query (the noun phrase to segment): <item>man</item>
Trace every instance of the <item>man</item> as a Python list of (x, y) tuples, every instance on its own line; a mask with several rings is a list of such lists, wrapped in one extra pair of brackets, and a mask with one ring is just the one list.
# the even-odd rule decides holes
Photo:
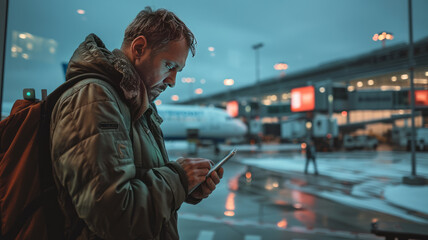
[[(160, 125), (162, 121), (152, 103), (167, 87), (174, 87), (176, 79), (176, 74), (184, 68), (189, 49), (194, 56), (196, 42), (192, 33), (176, 15), (164, 9), (153, 11), (149, 7), (140, 12), (126, 30), (122, 47), (111, 52), (107, 50), (101, 40), (94, 34), (89, 35), (76, 50), (69, 63), (66, 75), (66, 80), (82, 74), (91, 74), (62, 95), (55, 106), (51, 119), (51, 150), (54, 176), (59, 192), (59, 201), (65, 216), (66, 237), (82, 239), (178, 239), (177, 222), (177, 211), (184, 201), (194, 204), (209, 196), (219, 182), (223, 174), (223, 168), (209, 176), (205, 177), (210, 168), (210, 160), (199, 158), (181, 158), (176, 161), (169, 161), (165, 148)], [(201, 182), (201, 186), (188, 197), (188, 191)]]
[(308, 172), (308, 168), (309, 162), (311, 162), (312, 160), (314, 167), (314, 174), (317, 175), (318, 175), (318, 173), (316, 161), (316, 149), (312, 140), (310, 140), (307, 142), (306, 151), (306, 157), (305, 168), (304, 173), (307, 174)]

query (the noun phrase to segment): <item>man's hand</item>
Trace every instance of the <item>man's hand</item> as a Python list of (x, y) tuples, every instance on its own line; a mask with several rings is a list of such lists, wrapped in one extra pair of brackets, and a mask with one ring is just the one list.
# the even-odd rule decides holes
[(217, 184), (221, 181), (220, 180), (223, 176), (224, 171), (222, 167), (216, 171), (213, 171), (206, 179), (190, 196), (197, 199), (207, 198), (215, 189)]
[(199, 199), (205, 198), (209, 196), (216, 187), (223, 175), (224, 170), (221, 167), (219, 170), (215, 171), (208, 177), (206, 177), (212, 165), (210, 160), (201, 158), (180, 158), (176, 161), (179, 163), (186, 173), (188, 181), (188, 191), (194, 188), (197, 184), (202, 183), (191, 195), (193, 197)]
[(198, 184), (206, 180), (206, 175), (207, 175), (211, 167), (211, 161), (207, 159), (199, 158), (180, 158), (176, 161), (179, 163), (186, 173), (188, 181), (188, 192), (192, 189)]

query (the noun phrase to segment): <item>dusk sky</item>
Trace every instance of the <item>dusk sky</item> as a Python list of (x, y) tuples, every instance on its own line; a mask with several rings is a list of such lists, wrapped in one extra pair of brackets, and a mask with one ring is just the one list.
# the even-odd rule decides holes
[[(386, 42), (386, 46), (409, 42), (407, 0), (266, 0), (262, 1), (222, 0), (213, 1), (197, 0), (178, 1), (174, 0), (153, 0), (149, 1), (135, 0), (114, 1), (110, 0), (78, 0), (74, 1), (56, 0), (11, 0), (9, 4), (9, 12), (4, 93), (3, 101), (12, 102), (21, 96), (23, 87), (34, 87), (38, 94), (40, 88), (47, 88), (49, 93), (65, 80), (61, 63), (68, 61), (76, 47), (82, 42), (87, 34), (94, 33), (99, 36), (110, 50), (121, 47), (124, 29), (145, 5), (155, 8), (165, 8), (174, 12), (185, 22), (195, 35), (198, 42), (196, 55), (193, 59), (190, 54), (185, 68), (177, 77), (176, 88), (167, 90), (160, 98), (164, 103), (171, 103), (171, 95), (178, 95), (182, 101), (196, 96), (193, 91), (197, 88), (202, 88), (204, 96), (227, 90), (223, 83), (224, 79), (234, 79), (233, 89), (256, 83), (255, 52), (252, 48), (253, 44), (264, 43), (263, 47), (259, 49), (260, 57), (260, 75), (262, 81), (281, 75), (273, 67), (275, 63), (282, 62), (289, 64), (285, 74), (295, 73), (319, 66), (321, 64), (366, 53), (381, 48), (382, 44), (371, 39), (375, 33), (386, 31), (394, 34), (394, 40)], [(413, 0), (414, 41), (428, 36), (428, 0)], [(11, 49), (18, 42), (13, 34), (28, 33), (38, 38), (42, 43), (42, 50), (31, 50), (25, 59), (18, 56), (13, 57)], [(195, 83), (191, 84), (181, 83), (184, 77), (195, 78)], [(78, 14), (79, 9), (84, 10), (84, 14)], [(208, 51), (211, 46), (215, 51)]]

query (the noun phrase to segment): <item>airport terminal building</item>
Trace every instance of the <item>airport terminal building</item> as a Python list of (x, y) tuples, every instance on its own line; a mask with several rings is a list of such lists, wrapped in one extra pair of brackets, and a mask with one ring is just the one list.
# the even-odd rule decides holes
[[(263, 135), (282, 138), (285, 130), (280, 128), (283, 123), (299, 119), (305, 122), (305, 128), (317, 127), (313, 121), (316, 116), (325, 116), (338, 124), (338, 137), (343, 137), (343, 134), (367, 134), (374, 135), (382, 141), (390, 141), (394, 138), (400, 138), (400, 134), (409, 135), (411, 111), (411, 69), (413, 69), (413, 77), (415, 100), (415, 127), (420, 128), (428, 126), (428, 37), (413, 44), (413, 58), (409, 53), (409, 44), (400, 44), (384, 48), (365, 54), (324, 64), (317, 67), (296, 73), (264, 80), (252, 85), (241, 88), (204, 97), (194, 98), (185, 102), (185, 104), (197, 104), (204, 105), (213, 104), (227, 108), (233, 115), (248, 122), (259, 119), (263, 124)], [(329, 126), (328, 133), (334, 135), (334, 130)]]

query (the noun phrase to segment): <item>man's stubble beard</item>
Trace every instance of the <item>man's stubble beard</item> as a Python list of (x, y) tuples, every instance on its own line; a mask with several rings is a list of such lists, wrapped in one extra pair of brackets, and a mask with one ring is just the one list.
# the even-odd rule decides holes
[(149, 90), (148, 97), (150, 102), (152, 102), (157, 98), (161, 95), (160, 94), (166, 90), (166, 87), (163, 87), (163, 83), (162, 85), (155, 86)]

